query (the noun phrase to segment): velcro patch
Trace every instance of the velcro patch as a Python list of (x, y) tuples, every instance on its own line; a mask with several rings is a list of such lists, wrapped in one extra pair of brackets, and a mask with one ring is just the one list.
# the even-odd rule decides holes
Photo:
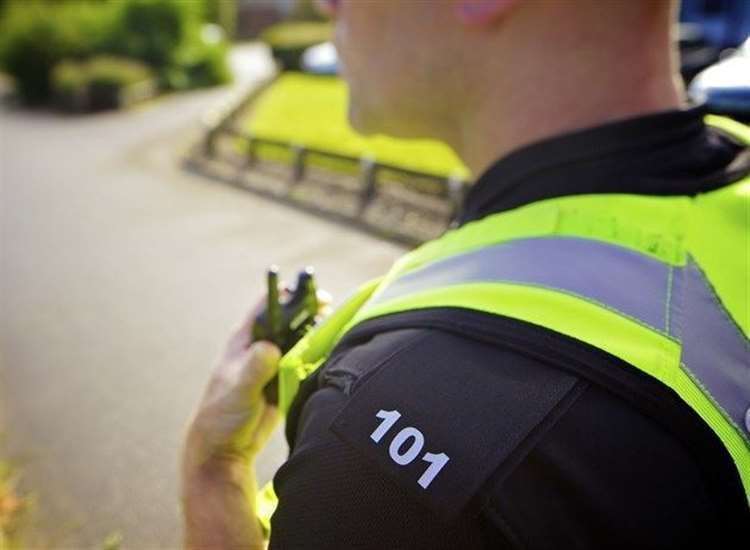
[(379, 465), (418, 499), (446, 520), (455, 518), (488, 478), (553, 410), (574, 386), (577, 378), (507, 350), (439, 331), (431, 331), (418, 341), (392, 357), (355, 387), (349, 402), (334, 420), (330, 429), (342, 440)]

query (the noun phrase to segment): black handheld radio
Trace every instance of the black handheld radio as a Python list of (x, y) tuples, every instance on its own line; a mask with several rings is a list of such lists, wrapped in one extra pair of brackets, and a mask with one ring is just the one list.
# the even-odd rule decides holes
[[(267, 273), (267, 294), (268, 298), (266, 308), (256, 317), (252, 330), (252, 341), (264, 340), (272, 342), (277, 345), (283, 354), (293, 347), (304, 335), (311, 326), (315, 324), (319, 309), (319, 305), (313, 267), (307, 267), (299, 273), (295, 288), (290, 290), (289, 297), (282, 301), (279, 292), (279, 269), (275, 266), (271, 266)], [(276, 376), (265, 387), (263, 391), (268, 403), (278, 403), (278, 380)]]

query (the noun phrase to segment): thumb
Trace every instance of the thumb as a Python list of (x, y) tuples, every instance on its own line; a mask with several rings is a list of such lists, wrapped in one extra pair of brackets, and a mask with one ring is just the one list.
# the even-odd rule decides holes
[(275, 376), (278, 371), (278, 365), (281, 357), (281, 353), (278, 347), (272, 343), (265, 341), (259, 341), (254, 343), (249, 347), (241, 378), (244, 385), (250, 389), (253, 393), (259, 393), (266, 384)]

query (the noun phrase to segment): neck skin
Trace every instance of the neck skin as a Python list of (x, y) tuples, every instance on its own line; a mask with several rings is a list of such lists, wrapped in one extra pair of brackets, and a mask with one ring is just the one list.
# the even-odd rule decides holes
[[(612, 21), (602, 20), (608, 14), (589, 14), (589, 19), (571, 11), (567, 2), (529, 2), (514, 15), (505, 27), (488, 37), (469, 37), (495, 40), (489, 51), (501, 52), (481, 65), (472, 65), (467, 57), (465, 82), (478, 83), (468, 95), (464, 89), (456, 126), (446, 131), (444, 138), (457, 152), (475, 176), (479, 176), (496, 160), (521, 147), (553, 136), (622, 119), (686, 106), (684, 90), (676, 69), (676, 58), (670, 35), (671, 13), (664, 9), (644, 10), (609, 16)], [(548, 29), (544, 33), (530, 32), (534, 27)], [(547, 26), (539, 26), (543, 15), (547, 18)], [(544, 13), (538, 13), (542, 7), (548, 8)]]

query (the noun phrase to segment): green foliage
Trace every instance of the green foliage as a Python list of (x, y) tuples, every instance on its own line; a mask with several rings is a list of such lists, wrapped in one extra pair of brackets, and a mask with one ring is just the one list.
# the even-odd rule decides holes
[(69, 60), (59, 62), (52, 71), (52, 88), (57, 93), (73, 93), (85, 86), (87, 80), (84, 68), (85, 64), (80, 62)]
[(128, 87), (138, 84), (152, 82), (154, 78), (151, 70), (145, 64), (133, 60), (108, 56), (99, 56), (84, 62), (63, 61), (54, 68), (52, 75), (52, 82), (56, 99), (61, 106), (69, 110), (79, 111), (86, 109), (94, 110), (118, 107), (124, 100), (124, 93)]
[(160, 70), (171, 64), (174, 52), (191, 36), (195, 34), (198, 21), (194, 2), (183, 2), (176, 0), (129, 0), (120, 4), (119, 24), (110, 38), (109, 49), (115, 53), (140, 60)]
[(202, 87), (231, 82), (231, 74), (227, 61), (228, 45), (224, 42), (213, 44), (196, 41), (185, 46), (176, 52), (174, 62), (166, 73), (167, 87), (178, 90), (193, 87)]
[(226, 61), (227, 46), (225, 42), (209, 43), (201, 35), (203, 7), (200, 2), (177, 0), (139, 0), (48, 2), (40, 0), (10, 0), (2, 22), (3, 30), (0, 34), (0, 63), (15, 80), (19, 94), (28, 103), (43, 103), (51, 98), (51, 75), (54, 66), (64, 59), (84, 59), (97, 55), (111, 55), (130, 58), (144, 62), (156, 72), (162, 87), (182, 89), (225, 83), (230, 76)]
[(117, 86), (121, 87), (151, 79), (153, 75), (151, 70), (144, 64), (133, 60), (107, 56), (100, 56), (92, 59), (85, 64), (85, 71), (89, 84), (93, 86)]
[(236, 35), (237, 20), (238, 4), (237, 0), (203, 0), (204, 9), (203, 14), (204, 20), (218, 25), (222, 28), (227, 37), (231, 39)]
[(331, 24), (326, 22), (307, 22), (286, 22), (273, 25), (264, 30), (260, 38), (272, 47), (293, 47), (315, 45), (332, 39), (333, 28)]
[(330, 23), (324, 22), (299, 21), (297, 22), (285, 22), (270, 26), (262, 34), (260, 38), (270, 46), (273, 55), (285, 70), (300, 70), (300, 59), (305, 50), (311, 46), (332, 40), (333, 27)]
[(111, 38), (111, 50), (121, 55), (141, 60), (157, 70), (162, 88), (180, 90), (226, 83), (232, 78), (226, 59), (228, 44), (223, 40), (213, 44), (205, 41), (201, 33), (201, 19), (204, 15), (203, 8), (199, 2), (188, 2), (181, 0), (129, 0), (122, 4), (118, 28)]
[(58, 105), (69, 111), (80, 111), (84, 110), (87, 103), (87, 76), (82, 63), (70, 60), (58, 63), (52, 71), (51, 82), (54, 97)]
[[(251, 111), (245, 127), (256, 137), (295, 143), (313, 148), (358, 158), (365, 156), (375, 157), (378, 161), (400, 167), (443, 176), (457, 175), (466, 178), (469, 172), (451, 150), (440, 142), (428, 140), (400, 140), (383, 136), (365, 137), (352, 131), (347, 120), (348, 89), (340, 78), (288, 73), (283, 75), (258, 97)], [(288, 152), (272, 147), (260, 147), (257, 152), (260, 157), (283, 161), (288, 159)], [(349, 163), (335, 162), (333, 168), (351, 169)]]
[(114, 22), (112, 8), (107, 5), (93, 5), (78, 3), (49, 5), (32, 1), (26, 2), (14, 1), (7, 6), (0, 41), (0, 61), (5, 70), (15, 78), (19, 94), (29, 103), (41, 103), (48, 99), (51, 91), (50, 76), (53, 67), (63, 58), (81, 58), (95, 53), (102, 45)]

